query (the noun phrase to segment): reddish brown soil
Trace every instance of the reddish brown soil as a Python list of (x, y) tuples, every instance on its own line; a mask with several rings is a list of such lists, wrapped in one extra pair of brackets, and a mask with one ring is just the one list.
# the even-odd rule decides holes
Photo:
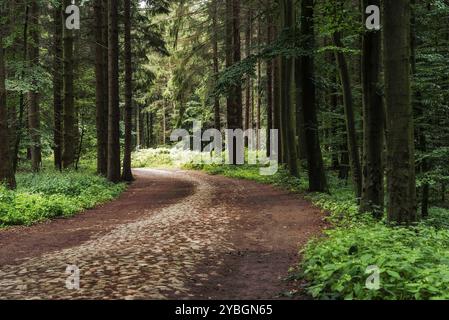
[(183, 199), (194, 191), (194, 184), (181, 179), (163, 177), (155, 175), (149, 175), (136, 172), (135, 176), (136, 180), (117, 200), (75, 216), (68, 218), (57, 219), (29, 227), (15, 227), (0, 231), (0, 266), (20, 263), (21, 259), (37, 256), (54, 251), (79, 245), (95, 236), (105, 234), (115, 226), (133, 221), (144, 215), (148, 214), (148, 210), (155, 210), (169, 205)]
[[(213, 204), (226, 208), (225, 213), (231, 217), (231, 232), (226, 236), (226, 240), (235, 250), (222, 253), (224, 263), (218, 268), (215, 264), (215, 259), (206, 259), (196, 266), (196, 271), (186, 285), (194, 299), (274, 299), (285, 298), (284, 293), (298, 290), (299, 284), (283, 281), (288, 275), (289, 268), (298, 264), (299, 258), (298, 250), (312, 237), (318, 235), (325, 226), (322, 213), (297, 195), (253, 182), (206, 175), (202, 173), (192, 172), (187, 175), (214, 185)], [(158, 209), (180, 202), (186, 197), (194, 193), (196, 188), (195, 184), (181, 175), (157, 175), (139, 169), (136, 173), (137, 179), (120, 198), (112, 202), (67, 219), (59, 219), (29, 227), (16, 227), (0, 231), (0, 266), (20, 264), (23, 260), (62, 249), (78, 246), (92, 238), (108, 233), (114, 227), (137, 220), (145, 215), (150, 215)], [(207, 280), (199, 281), (195, 274), (208, 274)], [(166, 295), (170, 298), (185, 298), (174, 293)], [(305, 298), (301, 294), (294, 298)], [(202, 208), (206, 213), (209, 208)]]
[[(217, 184), (222, 185), (223, 189), (237, 187), (242, 190), (245, 196), (240, 197), (236, 213), (242, 219), (236, 220), (230, 240), (239, 251), (227, 254), (224, 265), (220, 269), (217, 275), (211, 278), (206, 282), (198, 284), (194, 279), (191, 284), (194, 296), (199, 299), (229, 300), (238, 299), (306, 299), (305, 292), (301, 292), (299, 283), (286, 280), (289, 275), (289, 269), (296, 268), (300, 260), (299, 251), (312, 237), (320, 235), (322, 230), (326, 227), (323, 213), (308, 202), (302, 199), (297, 195), (266, 185), (262, 185), (251, 181), (237, 180), (220, 177), (214, 177)], [(209, 265), (214, 265), (214, 260), (206, 261), (197, 272), (207, 273)], [(216, 201), (226, 201), (227, 193), (216, 196)]]

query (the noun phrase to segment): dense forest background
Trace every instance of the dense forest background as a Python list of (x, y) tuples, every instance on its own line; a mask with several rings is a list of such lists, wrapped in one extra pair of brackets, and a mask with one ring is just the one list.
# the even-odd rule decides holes
[[(356, 274), (348, 259), (337, 263), (333, 251), (352, 256), (368, 252), (369, 240), (379, 244), (378, 265), (387, 257), (389, 237), (394, 238), (410, 256), (396, 255), (396, 261), (409, 261), (400, 273), (389, 273), (395, 284), (380, 297), (395, 297), (397, 287), (399, 297), (427, 298), (438, 293), (435, 283), (407, 287), (398, 280), (429, 272), (435, 277), (449, 272), (437, 255), (448, 243), (449, 236), (423, 227), (417, 222), (425, 220), (436, 226), (431, 214), (432, 208), (439, 211), (438, 226), (447, 226), (447, 187), (449, 179), (449, 3), (443, 0), (297, 0), (228, 0), (78, 1), (0, 0), (0, 164), (1, 196), (8, 199), (0, 225), (19, 224), (76, 211), (112, 198), (123, 190), (122, 181), (132, 182), (133, 156), (141, 150), (171, 145), (170, 134), (175, 128), (191, 129), (192, 121), (201, 120), (205, 129), (278, 129), (283, 183), (292, 178), (301, 179), (308, 191), (322, 194), (318, 200), (328, 210), (359, 217), (366, 212), (372, 221), (354, 229), (337, 229), (328, 242), (313, 247), (305, 258), (309, 279), (315, 279), (310, 292), (317, 297), (335, 297), (334, 292), (349, 292), (347, 297), (361, 297), (360, 288), (347, 286), (343, 289), (337, 274)], [(36, 215), (12, 190), (26, 188), (40, 193), (77, 194), (72, 203), (60, 196), (38, 200), (47, 202)], [(376, 9), (365, 11), (370, 5), (380, 9), (380, 28), (367, 28)], [(94, 166), (98, 176), (93, 180), (75, 171)], [(431, 264), (427, 269), (406, 269), (420, 259)], [(411, 262), (411, 246), (422, 246), (422, 255)], [(60, 171), (69, 179), (58, 183), (52, 175)], [(86, 203), (74, 205), (87, 195), (100, 195)], [(418, 229), (395, 229), (388, 227), (398, 223)], [(25, 217), (20, 211), (26, 207), (31, 212)], [(336, 270), (323, 269), (323, 261)], [(349, 190), (340, 202), (341, 190)], [(76, 27), (79, 8), (80, 26)], [(224, 169), (236, 172), (238, 167)], [(438, 278), (441, 288), (446, 283)], [(435, 247), (423, 248), (433, 242)]]

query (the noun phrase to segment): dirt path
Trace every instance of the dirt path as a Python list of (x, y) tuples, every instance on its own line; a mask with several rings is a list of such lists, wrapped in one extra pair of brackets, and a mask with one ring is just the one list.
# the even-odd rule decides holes
[[(69, 219), (60, 219), (36, 226), (16, 228), (0, 231), (0, 299), (173, 299), (271, 299), (292, 288), (283, 280), (287, 275), (287, 269), (298, 261), (297, 251), (311, 236), (318, 234), (323, 226), (323, 216), (319, 211), (294, 195), (252, 182), (229, 179), (196, 172), (151, 170), (134, 170), (138, 179), (118, 200)], [(80, 269), (80, 290), (66, 289), (66, 268), (70, 265)]]

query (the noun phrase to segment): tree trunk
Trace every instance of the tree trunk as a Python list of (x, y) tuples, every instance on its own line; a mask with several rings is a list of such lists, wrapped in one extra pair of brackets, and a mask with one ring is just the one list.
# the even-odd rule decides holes
[(414, 159), (414, 129), (411, 99), (410, 66), (410, 0), (383, 0), (383, 7), (384, 17), (383, 21), (384, 32), (383, 43), (384, 51), (383, 58), (385, 73), (385, 96), (387, 119), (387, 188), (388, 198), (387, 211), (389, 223), (409, 224), (417, 221), (415, 172)]
[[(283, 139), (281, 140), (285, 141), (285, 154), (290, 172), (293, 176), (299, 176), (298, 158), (297, 154), (296, 135), (296, 121), (293, 89), (295, 64), (293, 57), (281, 56), (281, 127)], [(283, 0), (281, 3), (281, 26), (290, 33), (294, 27), (295, 21), (295, 15), (294, 0)]]
[[(322, 156), (318, 131), (318, 122), (316, 106), (316, 100), (315, 75), (313, 54), (300, 57), (299, 83), (301, 92), (299, 103), (303, 111), (307, 161), (308, 161), (309, 189), (312, 192), (327, 192), (328, 190), (323, 159)], [(313, 0), (301, 0), (301, 26), (302, 36), (305, 37), (303, 47), (308, 48), (314, 48), (315, 44), (314, 37), (314, 24), (313, 20), (314, 16)]]
[(62, 163), (63, 129), (62, 125), (63, 107), (63, 100), (62, 96), (63, 84), (63, 79), (62, 75), (63, 65), (62, 39), (63, 33), (62, 6), (57, 4), (54, 8), (54, 36), (53, 43), (54, 49), (53, 74), (53, 93), (54, 115), (54, 164), (56, 169), (62, 170)]
[[(267, 156), (270, 156), (271, 152), (270, 153), (271, 147), (270, 130), (274, 129), (273, 122), (273, 60), (266, 60), (266, 73), (267, 83), (266, 87), (267, 93), (267, 138), (266, 140)], [(267, 30), (266, 28), (267, 36), (267, 45), (270, 45), (272, 41), (272, 37), (273, 17), (270, 11), (271, 7), (271, 0), (266, 0), (267, 16)]]
[(118, 1), (112, 1), (109, 1), (108, 12), (108, 31), (108, 62), (109, 98), (108, 115), (109, 119), (108, 128), (108, 172), (107, 177), (109, 181), (116, 183), (120, 182), (121, 178), (120, 147), (120, 120), (119, 97), (119, 50), (118, 27)]
[[(38, 91), (33, 91), (38, 89), (34, 89), (29, 94), (29, 100), (28, 123), (30, 133), (31, 145), (30, 149), (31, 153), (31, 161), (32, 169), (36, 172), (40, 170), (42, 160), (41, 151), (40, 122), (40, 108), (39, 104), (40, 96)], [(33, 41), (33, 45), (29, 51), (29, 59), (31, 64), (35, 66), (39, 66), (39, 36), (40, 38), (39, 29), (39, 6), (37, 1), (32, 1), (30, 9), (30, 14), (33, 20), (30, 35)]]
[[(351, 84), (347, 62), (343, 52), (339, 51), (335, 52), (338, 70), (343, 91), (343, 98), (345, 110), (345, 114), (347, 135), (347, 141), (349, 154), (350, 166), (351, 168), (353, 181), (356, 193), (356, 197), (360, 199), (362, 190), (362, 176), (359, 152), (357, 141), (353, 103)], [(344, 48), (341, 39), (341, 35), (338, 31), (333, 34), (334, 45), (340, 48)]]
[[(281, 124), (281, 112), (280, 89), (280, 58), (278, 57), (273, 60), (273, 128), (278, 130), (278, 144), (279, 148), (278, 153), (279, 163), (285, 163), (284, 150), (282, 137)], [(276, 25), (275, 24), (273, 29), (275, 36), (278, 36)]]
[[(16, 184), (13, 167), (13, 164), (11, 160), (10, 148), (10, 137), (8, 123), (7, 100), (7, 94), (5, 85), (6, 75), (3, 45), (4, 30), (0, 30), (0, 184), (5, 183), (7, 187), (12, 189), (16, 187)], [(0, 12), (2, 11), (0, 7)]]
[(133, 181), (133, 177), (131, 167), (132, 139), (132, 114), (133, 110), (132, 79), (132, 58), (131, 35), (131, 0), (124, 0), (124, 11), (125, 33), (125, 42), (124, 46), (125, 50), (125, 122), (125, 144), (122, 179), (129, 182)]
[[(219, 35), (217, 19), (218, 21), (218, 7), (219, 5), (218, 0), (214, 0), (212, 6), (213, 4), (213, 12), (212, 16), (213, 24), (213, 66), (214, 78), (217, 83), (219, 74), (219, 67), (218, 44), (218, 33)], [(214, 128), (221, 131), (220, 101), (219, 96), (214, 96)]]
[[(360, 211), (373, 213), (375, 217), (382, 218), (384, 210), (384, 169), (383, 164), (384, 128), (383, 105), (380, 90), (381, 54), (381, 32), (375, 30), (365, 32), (362, 41), (362, 75), (364, 140), (363, 157), (363, 181)], [(369, 4), (380, 6), (380, 0), (363, 0), (363, 11)]]
[[(252, 93), (252, 80), (250, 75), (247, 75), (246, 79), (247, 87), (246, 85), (245, 104), (245, 125), (244, 127), (246, 131), (251, 128), (251, 119), (252, 97), (251, 99)], [(245, 33), (245, 41), (246, 57), (249, 57), (251, 53), (252, 26), (252, 9), (250, 5), (247, 14), (247, 25)], [(245, 145), (247, 146), (248, 144), (246, 141)]]
[[(64, 111), (63, 120), (63, 136), (64, 144), (62, 160), (63, 160), (63, 168), (68, 168), (73, 167), (76, 157), (76, 145), (77, 133), (75, 108), (74, 93), (74, 67), (73, 46), (74, 42), (73, 31), (64, 27), (64, 43), (63, 47), (64, 55), (64, 100), (63, 107)], [(64, 9), (71, 4), (71, 0), (64, 0), (63, 10), (64, 14), (64, 22), (68, 16)]]
[(107, 39), (103, 36), (105, 36), (103, 28), (105, 28), (104, 17), (104, 11), (108, 9), (104, 7), (104, 0), (95, 0), (94, 6), (95, 18), (95, 40), (96, 38), (95, 53), (96, 95), (96, 123), (97, 145), (97, 173), (104, 176), (107, 176), (107, 149), (108, 129), (107, 125), (108, 111), (108, 106), (105, 99), (105, 91), (107, 91), (107, 87), (104, 74), (107, 67), (107, 61), (104, 53)]
[[(25, 96), (22, 91), (19, 98), (19, 116), (15, 128), (16, 137), (15, 138), (13, 158), (13, 169), (16, 173), (18, 165), (20, 146), (24, 124), (23, 122), (24, 118), (25, 108)], [(22, 61), (23, 65), (26, 65), (28, 56), (28, 37), (29, 15), (29, 5), (26, 5), (25, 10), (25, 18), (23, 30), (23, 57)], [(21, 79), (23, 80), (25, 76), (25, 68), (23, 68), (21, 74)]]

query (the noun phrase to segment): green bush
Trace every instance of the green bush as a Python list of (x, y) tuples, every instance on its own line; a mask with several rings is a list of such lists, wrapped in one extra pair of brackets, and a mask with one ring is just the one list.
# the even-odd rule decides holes
[[(425, 226), (420, 226), (411, 228), (401, 227), (394, 228), (378, 223), (372, 223), (349, 228), (338, 228), (326, 232), (326, 237), (309, 243), (305, 249), (301, 276), (309, 282), (307, 291), (315, 298), (324, 299), (399, 299), (403, 300), (418, 299), (449, 299), (449, 253), (447, 249), (449, 244), (449, 230), (439, 230)], [(380, 270), (380, 290), (370, 290), (365, 286), (368, 276), (365, 272), (369, 266), (377, 266)]]
[(147, 168), (151, 167), (155, 168), (160, 167), (172, 167), (173, 165), (170, 149), (164, 148), (160, 148), (156, 149), (144, 149), (134, 152), (132, 158), (132, 168)]
[(13, 191), (8, 190), (0, 186), (0, 227), (4, 227), (14, 225), (30, 225), (37, 222), (57, 217), (66, 217), (113, 199), (119, 195), (125, 188), (124, 184), (114, 184), (110, 183), (105, 179), (90, 173), (82, 172), (66, 172), (62, 173), (51, 171), (40, 173), (39, 174), (23, 173), (17, 175), (18, 189)]

